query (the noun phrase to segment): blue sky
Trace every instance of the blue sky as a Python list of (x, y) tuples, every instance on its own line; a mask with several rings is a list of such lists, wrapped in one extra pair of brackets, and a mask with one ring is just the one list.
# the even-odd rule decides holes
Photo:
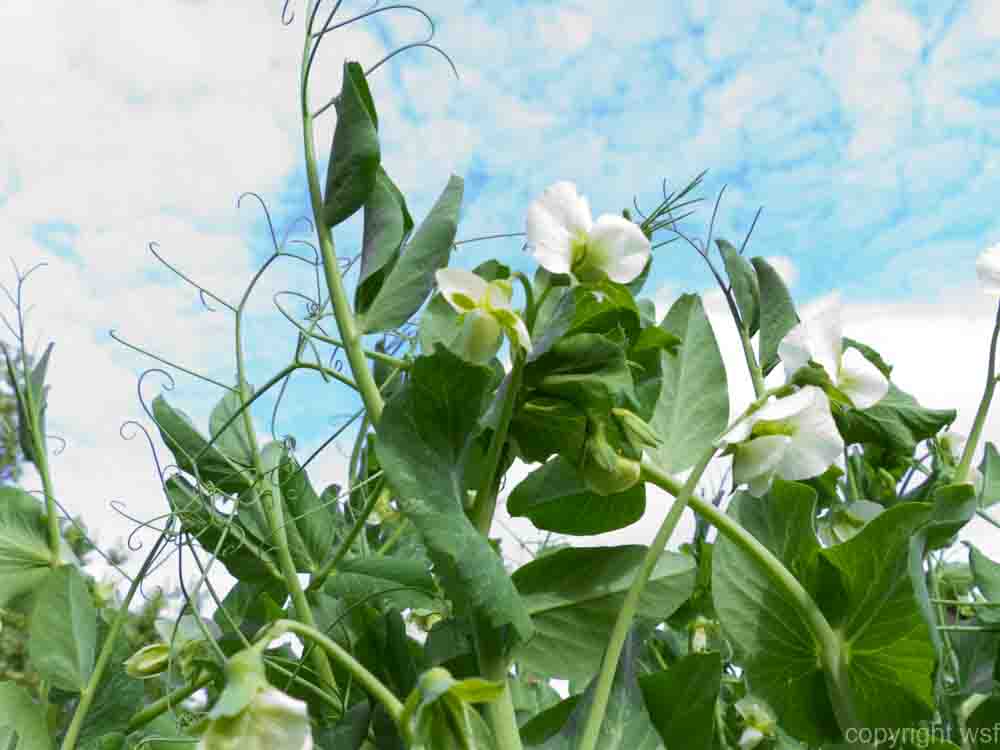
[[(698, 213), (684, 224), (688, 234), (703, 238), (715, 196), (726, 185), (715, 234), (739, 242), (760, 206), (764, 208), (748, 252), (780, 259), (796, 299), (803, 303), (841, 289), (849, 334), (870, 342), (897, 364), (900, 381), (932, 406), (958, 406), (965, 424), (976, 406), (992, 311), (974, 286), (974, 257), (1000, 238), (996, 207), (1000, 170), (1000, 8), (993, 2), (746, 0), (739, 2), (474, 2), (430, 0), (420, 4), (437, 22), (436, 42), (455, 59), (459, 81), (436, 53), (419, 48), (394, 59), (372, 76), (386, 166), (420, 220), (454, 171), (468, 181), (460, 238), (521, 230), (529, 202), (555, 180), (574, 180), (597, 214), (656, 205), (662, 179), (674, 190), (707, 168)], [(0, 119), (0, 243), (23, 266), (48, 261), (29, 289), (40, 339), (55, 338), (51, 421), (70, 446), (56, 461), (57, 483), (79, 488), (70, 504), (108, 519), (107, 500), (126, 497), (143, 510), (160, 507), (146, 449), (118, 438), (120, 422), (139, 416), (134, 380), (147, 361), (109, 340), (108, 329), (222, 380), (233, 380), (231, 325), (223, 313), (204, 313), (191, 289), (157, 267), (145, 244), (156, 240), (170, 260), (229, 300), (236, 296), (270, 246), (256, 208), (234, 208), (242, 190), (263, 195), (280, 229), (307, 212), (295, 89), (302, 25), (280, 26), (280, 3), (255, 3), (235, 14), (224, 0), (78, 4), (61, 0), (45, 4), (7, 3), (0, 10), (0, 63), (7, 93)], [(318, 61), (313, 100), (320, 103), (337, 91), (344, 58), (371, 64), (397, 44), (423, 39), (427, 23), (415, 13), (400, 10), (352, 27), (329, 40)], [(270, 303), (274, 290), (309, 287), (304, 267), (280, 265), (251, 306), (252, 378), (258, 382), (281, 365), (294, 340)], [(303, 446), (314, 446), (352, 403), (344, 390), (313, 383), (296, 386), (280, 431), (296, 431)], [(660, 250), (646, 292), (664, 303), (682, 291), (708, 291), (711, 277), (693, 250), (678, 241)], [(532, 265), (517, 239), (463, 246), (454, 262), (471, 267), (491, 255), (527, 271)], [(210, 388), (180, 377), (174, 400), (204, 420), (214, 397)], [(357, 219), (337, 233), (344, 254), (357, 247)], [(320, 148), (329, 147), (333, 110), (316, 128)], [(317, 470), (335, 477), (343, 462), (335, 452)], [(370, 6), (346, 1), (344, 16)], [(927, 365), (927, 342), (939, 348)]]

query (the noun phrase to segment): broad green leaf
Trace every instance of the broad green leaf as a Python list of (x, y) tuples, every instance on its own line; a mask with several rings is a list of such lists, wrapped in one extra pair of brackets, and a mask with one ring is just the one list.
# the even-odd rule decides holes
[(391, 485), (398, 494), (402, 511), (419, 530), (447, 594), (453, 601), (478, 613), (496, 629), (510, 624), (522, 640), (530, 637), (532, 630), (530, 616), (504, 569), (502, 561), (485, 538), (474, 527), (464, 512), (465, 491), (464, 486), (466, 448), (479, 431), (478, 422), (495, 377), (488, 368), (471, 365), (439, 347), (434, 355), (416, 358), (405, 386), (387, 403), (377, 428), (376, 453)]
[(974, 515), (977, 509), (977, 500), (975, 490), (971, 483), (942, 485), (936, 488), (932, 498), (933, 512), (928, 524), (920, 533), (926, 537), (929, 549), (938, 549), (950, 546), (956, 535)]
[(681, 341), (677, 336), (661, 328), (654, 323), (643, 329), (635, 343), (629, 351), (628, 358), (632, 364), (636, 393), (640, 408), (637, 413), (643, 420), (649, 420), (654, 411), (662, 389), (662, 353), (676, 355)]
[(341, 91), (335, 102), (337, 120), (326, 178), (326, 187), (324, 195), (323, 218), (328, 226), (333, 227), (350, 217), (367, 201), (375, 185), (381, 155), (377, 131), (377, 114), (362, 66), (356, 62), (344, 61)]
[(890, 508), (867, 524), (857, 536), (842, 544), (823, 550), (820, 555), (839, 572), (842, 595), (822, 602), (832, 626), (844, 637), (849, 656), (848, 673), (855, 709), (865, 726), (897, 727), (914, 726), (929, 718), (934, 706), (932, 681), (935, 665), (935, 654), (926, 623), (919, 608), (908, 572), (910, 538), (929, 519), (930, 507), (917, 503), (906, 503)]
[[(82, 747), (89, 745), (100, 748), (100, 739), (113, 732), (127, 732), (128, 724), (133, 714), (142, 708), (145, 695), (145, 690), (142, 681), (129, 677), (124, 668), (124, 662), (132, 653), (128, 640), (120, 633), (112, 648), (111, 657), (103, 676), (94, 699), (81, 727), (80, 742)], [(108, 628), (103, 627), (102, 648), (107, 635)]]
[(965, 732), (965, 738), (969, 746), (975, 750), (994, 749), (1000, 747), (1000, 696), (994, 694), (977, 707), (969, 717), (964, 728)]
[(276, 581), (268, 581), (264, 583), (237, 581), (224, 598), (212, 618), (222, 631), (224, 639), (228, 638), (243, 645), (233, 627), (237, 629), (248, 639), (252, 638), (269, 622), (268, 601), (279, 607), (283, 604), (287, 596), (283, 583)]
[(645, 484), (640, 482), (624, 492), (615, 495), (601, 496), (590, 491), (578, 474), (577, 469), (559, 455), (528, 475), (510, 494), (507, 501), (507, 510), (514, 517), (528, 517), (537, 528), (558, 533), (573, 535), (593, 535), (624, 528), (639, 520), (645, 511)]
[(849, 337), (843, 337), (843, 345), (844, 351), (850, 348), (856, 349), (884, 375), (887, 379), (891, 377), (892, 366), (887, 363), (876, 350), (856, 340)]
[(722, 678), (722, 661), (719, 652), (688, 654), (667, 670), (642, 676), (639, 681), (650, 716), (667, 748), (684, 748), (688, 750), (711, 750), (714, 733), (714, 716)]
[(559, 693), (548, 683), (547, 679), (543, 676), (521, 670), (516, 677), (512, 677), (509, 681), (512, 699), (518, 724), (522, 726), (534, 717), (559, 703), (561, 699)]
[(521, 726), (520, 733), (525, 746), (531, 747), (543, 744), (551, 737), (557, 734), (566, 723), (581, 697), (581, 694), (572, 695), (543, 711)]
[(333, 551), (338, 524), (334, 504), (325, 504), (315, 491), (304, 468), (300, 467), (295, 458), (286, 451), (282, 451), (278, 472), (285, 525), (289, 538), (290, 547), (299, 570), (314, 572), (320, 568), (325, 560)]
[(171, 407), (162, 395), (156, 397), (152, 404), (152, 413), (163, 440), (172, 453), (179, 468), (196, 477), (203, 483), (212, 483), (225, 492), (234, 493), (243, 492), (251, 486), (251, 478), (244, 468), (235, 463), (214, 444), (206, 449), (208, 443), (183, 411)]
[[(566, 548), (540, 557), (516, 570), (513, 579), (531, 615), (535, 628), (535, 637), (517, 647), (514, 659), (525, 669), (550, 676), (585, 682), (597, 672), (609, 637), (627, 591), (647, 550), (644, 546), (630, 545), (615, 547), (583, 548)], [(637, 617), (656, 622), (664, 621), (692, 594), (695, 578), (695, 563), (689, 556), (669, 552), (663, 554), (654, 568), (640, 600)]]
[(942, 429), (954, 421), (956, 412), (952, 410), (935, 410), (923, 408), (913, 397), (890, 383), (888, 392), (878, 403), (866, 409), (844, 408), (840, 414), (836, 414), (838, 426), (846, 443), (879, 443), (892, 452), (912, 456), (918, 442), (934, 436)]
[(404, 324), (421, 306), (434, 286), (436, 270), (447, 265), (456, 234), (464, 186), (463, 178), (452, 175), (448, 184), (426, 218), (417, 229), (402, 251), (400, 257), (386, 277), (377, 295), (365, 314), (359, 317), (359, 328), (366, 333), (389, 330)]
[(983, 477), (983, 485), (979, 500), (980, 507), (987, 508), (1000, 501), (1000, 454), (992, 442), (986, 442), (983, 457), (979, 466), (979, 470)]
[(734, 246), (724, 239), (717, 239), (716, 243), (721, 254), (743, 324), (749, 336), (755, 335), (759, 327), (760, 317), (760, 289), (755, 268), (747, 259), (740, 254)]
[[(601, 726), (596, 745), (601, 750), (666, 750), (647, 711), (637, 677), (637, 660), (642, 646), (634, 630), (627, 639), (622, 650), (603, 722)], [(576, 750), (586, 722), (595, 689), (596, 677), (573, 709), (561, 730), (538, 747), (542, 750)]]
[(967, 696), (974, 693), (989, 694), (993, 689), (993, 676), (1000, 643), (1000, 637), (996, 631), (983, 630), (967, 632), (949, 632), (951, 646), (958, 661), (957, 689), (960, 694)]
[(71, 692), (80, 692), (85, 688), (94, 666), (97, 637), (97, 612), (86, 584), (76, 566), (64, 565), (52, 571), (37, 593), (31, 619), (29, 635), (29, 651), (32, 664), (42, 677), (61, 689)]
[(25, 689), (12, 682), (0, 682), (0, 738), (6, 729), (15, 731), (18, 736), (17, 750), (50, 750), (54, 745), (48, 730), (48, 724), (44, 707), (35, 701)]
[(423, 561), (389, 557), (344, 559), (338, 566), (336, 574), (327, 580), (323, 588), (325, 594), (343, 599), (350, 604), (366, 601), (375, 602), (382, 600), (399, 609), (414, 608), (437, 609), (436, 587), (427, 566)]
[(785, 336), (799, 321), (792, 299), (782, 279), (775, 269), (763, 257), (753, 257), (751, 262), (755, 270), (759, 285), (760, 297), (760, 316), (759, 363), (765, 375), (771, 371), (779, 362), (777, 351), (780, 343)]
[(209, 496), (200, 491), (183, 477), (176, 475), (168, 479), (164, 487), (168, 503), (180, 521), (184, 530), (195, 538), (208, 553), (216, 555), (233, 576), (241, 580), (255, 581), (283, 579), (268, 544), (258, 535), (245, 527), (238, 517), (230, 518), (215, 509)]
[[(24, 380), (15, 391), (18, 411), (18, 433), (20, 446), (26, 460), (36, 462), (35, 450), (31, 432), (27, 398), (28, 394), (25, 389), (29, 389), (32, 402), (37, 413), (37, 426), (41, 435), (45, 436), (45, 428), (48, 388), (44, 383), (49, 360), (54, 344), (50, 343), (40, 359), (29, 373), (25, 373)], [(9, 357), (7, 361), (10, 383), (19, 383), (13, 364)]]
[(402, 243), (413, 227), (413, 221), (406, 204), (405, 197), (380, 165), (377, 170), (374, 187), (364, 206), (364, 225), (359, 279), (355, 295), (355, 309), (357, 314), (364, 314), (377, 295), (384, 279), (397, 260)]
[(42, 506), (36, 498), (17, 487), (0, 487), (0, 606), (4, 606), (17, 597), (37, 588), (46, 577), (51, 568), (52, 555), (48, 547), (46, 525)]
[(596, 333), (609, 336), (618, 332), (631, 342), (639, 335), (640, 322), (638, 310), (631, 294), (622, 286), (606, 280), (595, 288), (581, 287), (573, 288), (574, 311), (572, 323), (566, 333), (570, 335), (578, 333)]
[(583, 448), (587, 429), (587, 417), (583, 409), (564, 399), (538, 396), (524, 402), (513, 417), (511, 432), (515, 437), (520, 457), (526, 462), (544, 462), (554, 453), (559, 453), (561, 458), (573, 462), (578, 458)]
[[(813, 744), (838, 737), (838, 731), (823, 676), (817, 663), (816, 648), (810, 629), (800, 613), (793, 595), (739, 545), (721, 534), (714, 547), (712, 589), (715, 608), (728, 639), (738, 654), (751, 690), (769, 702), (776, 713), (780, 724), (793, 734)], [(815, 493), (804, 485), (777, 480), (772, 490), (764, 498), (755, 498), (746, 493), (736, 493), (727, 512), (787, 567), (807, 580), (801, 582), (809, 591), (811, 582), (815, 581), (819, 546), (814, 529)]]
[[(975, 584), (986, 601), (1000, 603), (1000, 565), (985, 555), (971, 543), (966, 543), (969, 548), (969, 560), (971, 569), (973, 573)], [(981, 607), (976, 610), (978, 617), (986, 623), (1000, 623), (1000, 607)]]
[(336, 725), (323, 730), (316, 738), (318, 747), (330, 750), (361, 750), (365, 747), (371, 720), (371, 704), (367, 701), (360, 701), (354, 705), (347, 711)]
[(727, 426), (729, 411), (727, 376), (719, 348), (699, 296), (687, 294), (679, 297), (660, 326), (683, 341), (676, 353), (663, 352), (662, 357), (662, 387), (650, 424), (664, 442), (659, 447), (650, 451), (659, 466), (667, 472), (675, 473), (688, 469)]
[(241, 411), (242, 403), (240, 395), (234, 390), (226, 393), (214, 408), (210, 417), (209, 429), (212, 436), (216, 437), (214, 445), (223, 453), (243, 466), (249, 467), (253, 465), (253, 442), (246, 429)]

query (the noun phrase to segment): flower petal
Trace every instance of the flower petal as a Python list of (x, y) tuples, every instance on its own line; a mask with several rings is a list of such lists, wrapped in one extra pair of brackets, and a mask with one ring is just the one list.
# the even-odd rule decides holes
[(444, 268), (438, 270), (435, 275), (438, 286), (442, 294), (449, 303), (457, 312), (464, 313), (476, 308), (488, 293), (488, 283), (477, 275), (464, 269), (456, 268)]
[(792, 441), (776, 470), (777, 474), (786, 480), (794, 480), (810, 478), (821, 474), (840, 457), (844, 449), (844, 443), (833, 419), (826, 394), (820, 389), (814, 386), (807, 386), (803, 391), (809, 390), (813, 400), (809, 407), (790, 419), (796, 429)]
[(514, 324), (506, 329), (514, 341), (527, 353), (531, 353), (532, 347), (529, 332), (524, 322), (520, 317), (515, 315)]
[(991, 295), (1000, 296), (1000, 243), (982, 252), (976, 260), (976, 272), (985, 292)]
[(546, 189), (528, 208), (526, 225), (527, 239), (532, 248), (532, 254), (540, 265), (553, 273), (565, 274), (570, 272), (572, 261), (572, 241), (577, 237), (583, 237), (589, 232), (592, 224), (590, 209), (587, 199), (577, 194), (575, 185), (569, 182), (558, 182)]
[(800, 322), (787, 333), (778, 346), (778, 355), (784, 366), (786, 381), (790, 380), (796, 371), (807, 364), (812, 356), (809, 339), (809, 331), (805, 322)]
[(841, 362), (843, 334), (841, 320), (841, 300), (839, 292), (834, 292), (816, 309), (808, 324), (810, 333), (813, 358), (818, 364), (822, 365), (832, 380), (836, 378)]
[(607, 214), (600, 217), (589, 234), (587, 262), (601, 268), (611, 280), (617, 283), (627, 283), (639, 276), (649, 260), (651, 251), (649, 241), (637, 225), (624, 217)]
[(738, 446), (734, 455), (733, 464), (733, 478), (736, 485), (750, 482), (756, 478), (771, 474), (780, 463), (787, 449), (792, 442), (792, 437), (785, 435), (767, 435), (749, 441)]
[(820, 391), (816, 386), (806, 386), (783, 398), (770, 398), (765, 405), (750, 417), (751, 424), (762, 421), (776, 421), (788, 419), (810, 407), (815, 397), (814, 391)]
[(879, 369), (862, 355), (858, 350), (852, 348), (845, 351), (841, 363), (841, 368), (836, 380), (837, 387), (849, 397), (856, 408), (863, 409), (868, 408), (876, 403), (886, 395), (889, 389), (889, 382)]

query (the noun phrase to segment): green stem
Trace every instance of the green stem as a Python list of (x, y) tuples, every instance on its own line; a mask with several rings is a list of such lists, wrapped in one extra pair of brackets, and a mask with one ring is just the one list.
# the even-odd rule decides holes
[(150, 704), (132, 716), (127, 727), (128, 732), (133, 732), (149, 723), (167, 711), (181, 703), (200, 689), (206, 686), (212, 682), (212, 675), (204, 673), (190, 684), (181, 686)]
[[(838, 722), (842, 730), (860, 726), (853, 704), (847, 670), (847, 655), (840, 638), (832, 628), (814, 600), (794, 576), (770, 550), (763, 545), (737, 522), (710, 503), (695, 497), (690, 499), (689, 503), (692, 509), (715, 526), (720, 534), (725, 536), (756, 562), (782, 590), (787, 600), (792, 603), (813, 637), (819, 651), (818, 656), (826, 677), (828, 690)], [(650, 481), (667, 490), (667, 485), (660, 483), (654, 471), (649, 471)]]
[(765, 393), (765, 384), (763, 374), (755, 355), (749, 335), (742, 322), (738, 320), (737, 325), (744, 354), (747, 365), (752, 381), (755, 394), (758, 399)]
[[(22, 372), (24, 379), (23, 396), (34, 456), (33, 461), (40, 476), (45, 497), (47, 540), (51, 556), (51, 567), (58, 567), (61, 563), (60, 549), (61, 545), (61, 533), (59, 525), (59, 517), (49, 465), (45, 437), (40, 428), (40, 403), (36, 405), (31, 380), (31, 372), (23, 344), (21, 348)], [(23, 325), (21, 339), (23, 343)]]
[(620, 655), (637, 610), (641, 594), (691, 498), (697, 484), (716, 452), (716, 447), (712, 445), (693, 468), (685, 484), (678, 490), (676, 481), (650, 464), (647, 460), (643, 460), (641, 480), (663, 485), (676, 493), (676, 498), (648, 549), (624, 599), (608, 643), (594, 690), (593, 699), (577, 750), (595, 750), (609, 700)]
[(312, 641), (334, 660), (349, 672), (366, 691), (382, 705), (398, 725), (403, 711), (403, 705), (389, 689), (351, 655), (338, 644), (316, 628), (293, 620), (279, 620), (268, 627), (264, 637), (268, 642), (290, 632)]
[(982, 398), (978, 408), (970, 434), (955, 474), (955, 483), (967, 482), (972, 460), (975, 454), (995, 388), (996, 384), (995, 370), (998, 335), (1000, 335), (1000, 303), (998, 305), (990, 347), (987, 379)]
[[(941, 638), (944, 661), (937, 672), (937, 686), (940, 697), (944, 698), (946, 687), (945, 681), (946, 675), (946, 670), (950, 669), (953, 676), (957, 680), (960, 674), (960, 666), (958, 658), (951, 641), (951, 637), (947, 630), (939, 633)], [(936, 560), (931, 556), (932, 565), (928, 573), (930, 594), (935, 602), (934, 611), (937, 621), (936, 625), (946, 625), (945, 606), (940, 601), (941, 593), (937, 571), (940, 559)], [(947, 700), (942, 700), (939, 705), (947, 707), (953, 721), (960, 724), (961, 720), (960, 712), (955, 712)], [(961, 742), (963, 750), (969, 750), (969, 744), (963, 735)]]
[[(486, 710), (488, 720), (500, 750), (523, 750), (509, 685), (508, 662), (502, 643), (499, 643), (493, 630), (487, 623), (477, 618), (475, 637), (480, 670), (484, 678), (503, 684), (503, 692), (496, 700), (487, 705)], [(492, 436), (482, 477), (472, 514), (472, 520), (480, 534), (488, 538), (495, 512), (499, 482), (498, 473), (522, 377), (524, 362), (523, 354), (517, 353), (513, 364), (498, 424)]]
[[(251, 502), (259, 502), (271, 532), (280, 570), (294, 606), (296, 616), (308, 625), (315, 626), (316, 621), (298, 576), (298, 572), (291, 555), (284, 517), (284, 509), (277, 478), (272, 476), (262, 492), (257, 491), (256, 485), (251, 487)], [(250, 412), (245, 406), (251, 397), (245, 375), (245, 362), (242, 340), (243, 304), (247, 301), (245, 296), (235, 317), (235, 337), (238, 389), (242, 410), (243, 427), (249, 442), (254, 469), (258, 477), (266, 477)], [(317, 673), (332, 693), (338, 693), (336, 678), (323, 651), (314, 651), (312, 657)]]
[(80, 698), (61, 746), (61, 750), (74, 750), (85, 718), (99, 689), (102, 678), (111, 658), (118, 635), (129, 616), (129, 606), (145, 577), (151, 565), (161, 549), (166, 535), (162, 534), (145, 559), (141, 568), (133, 579), (125, 598), (111, 624), (86, 686), (81, 693)]
[[(323, 197), (319, 177), (313, 128), (313, 116), (310, 111), (308, 96), (308, 75), (312, 54), (311, 30), (307, 24), (302, 63), (300, 92), (306, 169), (310, 198), (326, 282), (334, 314), (346, 356), (360, 394), (372, 424), (377, 424), (383, 408), (383, 399), (368, 365), (361, 343), (361, 335), (347, 296), (339, 266), (331, 230), (324, 220)], [(314, 10), (311, 3), (307, 11)]]

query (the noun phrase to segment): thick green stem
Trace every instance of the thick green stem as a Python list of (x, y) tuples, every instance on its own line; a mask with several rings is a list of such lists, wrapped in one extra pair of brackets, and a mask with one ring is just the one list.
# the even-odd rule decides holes
[(998, 304), (995, 322), (991, 340), (988, 368), (988, 373), (983, 395), (967, 442), (955, 474), (956, 483), (968, 481), (972, 460), (978, 446), (989, 407), (993, 397), (996, 384), (995, 372), (997, 343), (1000, 332), (1000, 304)]
[[(503, 648), (492, 629), (484, 621), (477, 621), (475, 634), (480, 670), (484, 678), (503, 684), (503, 693), (486, 707), (487, 717), (500, 750), (523, 750), (509, 685), (508, 660)], [(523, 355), (518, 354), (514, 360), (499, 420), (491, 439), (481, 484), (477, 492), (472, 521), (479, 532), (488, 539), (496, 507), (499, 479), (498, 473), (522, 377), (524, 361)]]
[(312, 641), (331, 658), (350, 673), (361, 686), (365, 690), (382, 705), (398, 725), (403, 711), (403, 705), (389, 689), (351, 655), (338, 644), (316, 628), (293, 620), (279, 620), (268, 627), (263, 638), (268, 642), (290, 632)]
[[(289, 592), (297, 617), (309, 626), (315, 626), (315, 619), (298, 576), (298, 572), (291, 555), (284, 517), (284, 509), (277, 478), (270, 478), (262, 492), (258, 492), (255, 484), (251, 489), (251, 501), (260, 503), (270, 530), (283, 580)], [(238, 389), (241, 405), (247, 404), (252, 399), (245, 376), (245, 363), (242, 340), (242, 314), (244, 299), (236, 315), (235, 326), (235, 336)], [(249, 442), (255, 472), (258, 477), (268, 477), (264, 469), (249, 408), (242, 408), (243, 427)], [(334, 693), (338, 693), (336, 679), (325, 654), (321, 651), (314, 651), (312, 659), (318, 674), (328, 688)]]
[[(831, 701), (841, 729), (845, 731), (860, 726), (854, 707), (848, 679), (846, 653), (840, 638), (830, 625), (814, 600), (781, 561), (737, 522), (710, 503), (697, 498), (691, 498), (689, 504), (693, 510), (715, 526), (718, 531), (754, 560), (783, 591), (788, 601), (793, 604), (812, 635), (817, 647), (819, 659), (824, 671)], [(651, 468), (648, 473), (649, 480), (665, 489), (669, 489), (658, 481), (657, 471)]]
[(145, 577), (149, 569), (162, 547), (164, 536), (161, 536), (146, 558), (141, 568), (133, 579), (125, 598), (112, 622), (95, 663), (93, 671), (87, 684), (83, 690), (61, 746), (62, 750), (74, 750), (85, 718), (99, 689), (103, 676), (113, 653), (116, 640), (129, 615), (129, 606)]
[(173, 707), (177, 706), (200, 689), (212, 683), (212, 674), (204, 673), (195, 680), (189, 684), (180, 687), (150, 704), (132, 716), (127, 727), (129, 732), (133, 732), (149, 723)]
[[(648, 548), (640, 566), (629, 588), (613, 628), (604, 656), (578, 750), (595, 750), (610, 696), (620, 655), (637, 610), (642, 592), (692, 496), (696, 486), (716, 451), (714, 444), (704, 453), (679, 491), (656, 536)], [(660, 480), (671, 489), (676, 490), (677, 486), (673, 478), (654, 468), (648, 461), (644, 461), (642, 467), (643, 473), (642, 480), (656, 482)]]

